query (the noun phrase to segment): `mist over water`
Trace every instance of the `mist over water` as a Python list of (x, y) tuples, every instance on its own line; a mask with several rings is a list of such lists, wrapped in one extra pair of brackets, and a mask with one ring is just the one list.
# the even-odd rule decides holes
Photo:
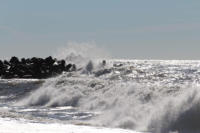
[(111, 57), (111, 56), (105, 49), (97, 47), (95, 43), (83, 43), (69, 42), (67, 46), (62, 48), (59, 48), (57, 51), (54, 55), (57, 59), (64, 59), (68, 62), (70, 63), (74, 63), (78, 65), (79, 66), (86, 65), (91, 59), (94, 62), (105, 59), (110, 59)]
[[(69, 44), (66, 49), (64, 49), (55, 55), (59, 59), (64, 59), (68, 62), (77, 64), (77, 71), (63, 74), (59, 76), (45, 80), (45, 81), (39, 89), (33, 90), (27, 95), (16, 102), (13, 105), (21, 107), (25, 107), (48, 108), (50, 113), (50, 109), (56, 109), (62, 107), (72, 107), (73, 117), (68, 118), (69, 122), (75, 120), (80, 122), (83, 124), (87, 124), (94, 126), (115, 127), (129, 129), (140, 131), (148, 131), (154, 133), (167, 133), (171, 132), (186, 133), (194, 133), (200, 131), (200, 117), (199, 119), (200, 111), (200, 92), (199, 88), (200, 70), (200, 61), (183, 61), (139, 60), (116, 60), (108, 58), (109, 56), (100, 49), (93, 45), (85, 44)], [(67, 112), (55, 112), (59, 115), (62, 115), (63, 119), (61, 120), (66, 120), (63, 114)], [(101, 63), (106, 59), (106, 64)], [(48, 120), (50, 115), (46, 115)]]

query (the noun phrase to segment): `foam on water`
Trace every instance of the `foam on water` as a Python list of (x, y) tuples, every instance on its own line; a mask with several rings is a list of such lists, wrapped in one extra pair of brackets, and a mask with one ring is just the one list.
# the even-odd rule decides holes
[(199, 116), (200, 114), (200, 92), (199, 88), (190, 88), (178, 96), (170, 99), (166, 99), (166, 100), (163, 106), (162, 106), (154, 112), (149, 122), (148, 128), (155, 132), (164, 133), (166, 133), (170, 131), (177, 131), (181, 133), (189, 133), (199, 132), (200, 128), (199, 124), (200, 120)]
[(20, 133), (29, 131), (27, 132), (31, 133), (56, 133), (54, 132), (61, 133), (103, 133), (140, 133), (138, 132), (127, 130), (118, 129), (104, 128), (92, 127), (86, 126), (82, 126), (66, 124), (59, 124), (37, 123), (28, 123), (24, 121), (18, 121), (7, 119), (0, 119), (0, 128), (2, 133)]
[[(83, 46), (84, 49), (81, 52), (82, 46), (71, 45), (66, 49), (69, 49), (56, 57), (64, 58), (68, 61), (73, 61), (79, 64), (76, 72), (64, 73), (57, 77), (46, 80), (44, 84), (38, 89), (26, 97), (14, 104), (15, 106), (30, 107), (30, 106), (51, 108), (69, 106), (75, 109), (74, 111), (81, 112), (88, 112), (85, 114), (91, 116), (80, 123), (98, 126), (124, 128), (140, 131), (150, 131), (154, 133), (164, 133), (175, 132), (184, 133), (188, 132), (193, 133), (200, 131), (199, 125), (200, 121), (199, 117), (200, 105), (200, 89), (199, 85), (200, 73), (200, 61), (187, 61), (135, 60), (117, 60), (107, 59), (105, 56), (102, 58), (95, 56), (97, 50), (94, 46), (89, 46), (89, 52), (86, 50), (87, 46)], [(107, 65), (102, 65), (102, 59), (106, 59)], [(66, 56), (62, 54), (66, 52)]]

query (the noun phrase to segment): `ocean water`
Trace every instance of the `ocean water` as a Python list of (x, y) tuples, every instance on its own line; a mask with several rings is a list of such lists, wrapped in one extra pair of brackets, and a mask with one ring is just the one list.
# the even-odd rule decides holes
[[(15, 124), (19, 128), (26, 129), (27, 125), (34, 128), (35, 126), (42, 131), (56, 125), (58, 129), (68, 129), (64, 125), (68, 126), (72, 124), (77, 126), (72, 126), (72, 131), (81, 132), (77, 129), (87, 127), (88, 133), (90, 129), (96, 127), (93, 132), (101, 131), (114, 132), (141, 132), (164, 133), (172, 132), (183, 133), (195, 133), (200, 132), (200, 88), (199, 84), (200, 74), (200, 61), (182, 61), (176, 60), (172, 61), (154, 60), (119, 60), (109, 59), (104, 67), (100, 61), (89, 61), (86, 66), (77, 70), (76, 72), (64, 73), (60, 76), (44, 80), (24, 79), (20, 79), (0, 80), (0, 129), (6, 132), (8, 126)], [(120, 130), (122, 129), (129, 129), (127, 130)]]
[[(15, 132), (44, 132), (87, 133), (98, 132), (111, 133), (113, 132), (124, 133), (200, 133), (200, 61), (182, 60), (126, 60), (99, 58), (88, 58), (92, 55), (86, 56), (72, 53), (65, 56), (66, 61), (77, 63), (77, 71), (63, 74), (59, 76), (48, 79), (36, 80), (38, 79), (20, 79), (0, 80), (0, 132), (6, 133)], [(106, 59), (106, 65), (102, 64), (102, 59)], [(66, 53), (70, 53), (68, 50)], [(97, 53), (92, 50), (95, 54)]]

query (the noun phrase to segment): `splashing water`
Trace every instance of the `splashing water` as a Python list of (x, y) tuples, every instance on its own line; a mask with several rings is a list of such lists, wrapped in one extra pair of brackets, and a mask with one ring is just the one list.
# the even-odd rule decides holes
[(58, 49), (58, 50), (54, 56), (59, 59), (65, 59), (67, 62), (77, 64), (78, 66), (82, 66), (89, 62), (91, 59), (94, 62), (98, 61), (96, 60), (101, 60), (110, 58), (110, 55), (104, 49), (97, 47), (95, 43), (83, 43), (69, 42), (67, 46), (68, 47)]
[[(192, 132), (199, 132), (200, 128), (199, 124), (200, 120), (198, 116), (200, 115), (200, 95), (199, 84), (200, 74), (200, 61), (158, 61), (148, 60), (144, 61), (140, 60), (119, 60), (107, 59), (105, 66), (101, 66), (101, 62), (94, 63), (93, 59), (99, 59), (99, 56), (95, 56), (98, 50), (94, 50), (95, 46), (85, 45), (80, 46), (72, 44), (57, 57), (64, 58), (68, 61), (73, 61), (81, 64), (81, 68), (75, 72), (65, 73), (57, 77), (49, 79), (38, 89), (25, 98), (20, 101), (16, 104), (26, 106), (39, 106), (50, 107), (71, 106), (80, 111), (84, 111), (98, 114), (86, 120), (90, 125), (112, 127), (116, 127), (132, 129), (140, 131), (148, 131), (156, 133), (162, 133), (177, 132), (181, 133)], [(103, 54), (101, 50), (100, 55)]]

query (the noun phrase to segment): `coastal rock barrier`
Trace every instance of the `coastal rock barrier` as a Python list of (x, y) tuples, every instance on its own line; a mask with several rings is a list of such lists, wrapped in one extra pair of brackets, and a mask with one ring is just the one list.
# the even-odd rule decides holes
[(21, 78), (25, 78), (42, 79), (47, 78), (58, 75), (64, 72), (76, 71), (76, 65), (74, 64), (66, 64), (65, 60), (57, 60), (55, 57), (54, 59), (50, 56), (44, 59), (42, 58), (32, 57), (34, 58), (24, 58), (18, 59), (18, 58), (14, 56), (8, 61), (9, 60), (3, 60), (5, 61), (0, 60), (0, 76), (2, 79)]

